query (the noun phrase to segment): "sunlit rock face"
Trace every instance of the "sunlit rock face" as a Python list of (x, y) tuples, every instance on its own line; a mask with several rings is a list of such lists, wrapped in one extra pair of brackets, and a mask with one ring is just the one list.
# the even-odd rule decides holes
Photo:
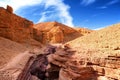
[(100, 80), (120, 80), (120, 24), (116, 24), (111, 26), (110, 26), (100, 30), (94, 32), (90, 34), (74, 40), (67, 43), (70, 46), (76, 51), (76, 59), (78, 60), (83, 58), (82, 62), (83, 60), (87, 65), (92, 67), (97, 74), (98, 75), (97, 79)]
[(39, 41), (43, 43), (64, 43), (74, 39), (78, 37), (80, 37), (84, 35), (84, 34), (88, 34), (92, 32), (92, 30), (85, 29), (81, 28), (78, 29), (72, 28), (66, 25), (56, 22), (44, 22), (36, 24), (34, 26), (34, 33), (33, 31), (34, 35), (34, 38)]
[(24, 42), (32, 36), (33, 29), (32, 26), (33, 28), (33, 23), (30, 21), (24, 18), (18, 16), (14, 14), (13, 15), (13, 11), (12, 7), (8, 6), (7, 5), (7, 9), (5, 9), (1, 7), (0, 8), (0, 36), (10, 39), (14, 41), (20, 42)]

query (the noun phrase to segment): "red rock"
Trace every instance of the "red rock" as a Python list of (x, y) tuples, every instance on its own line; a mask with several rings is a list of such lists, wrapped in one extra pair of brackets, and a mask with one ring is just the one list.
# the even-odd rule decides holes
[(39, 23), (35, 25), (34, 26), (35, 29), (34, 34), (34, 38), (39, 41), (43, 43), (60, 43), (69, 41), (81, 36), (82, 36), (81, 32), (79, 32), (75, 29), (60, 23), (56, 22), (46, 22), (42, 23)]
[(7, 9), (6, 9), (9, 13), (13, 13), (13, 8), (11, 6), (7, 5)]
[(17, 42), (26, 42), (32, 37), (33, 33), (33, 29), (32, 26), (33, 28), (33, 23), (30, 21), (24, 18), (22, 18), (14, 14), (12, 14), (12, 8), (9, 6), (7, 6), (7, 10), (3, 8), (0, 8), (0, 36), (10, 39)]

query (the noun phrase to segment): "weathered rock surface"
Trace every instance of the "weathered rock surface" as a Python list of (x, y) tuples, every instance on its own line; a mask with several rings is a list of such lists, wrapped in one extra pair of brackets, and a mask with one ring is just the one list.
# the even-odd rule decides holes
[(22, 70), (23, 69), (25, 64), (27, 63), (27, 61), (31, 55), (31, 54), (28, 53), (30, 52), (24, 52), (28, 50), (27, 47), (24, 46), (16, 42), (12, 41), (11, 40), (0, 37), (0, 80), (16, 80), (16, 78)]
[[(93, 68), (91, 66), (87, 66), (84, 64), (82, 65), (79, 60), (76, 60), (74, 56), (75, 55), (75, 51), (71, 49), (67, 46), (65, 44), (65, 46), (57, 48), (55, 53), (54, 54), (50, 54), (48, 57), (48, 59), (49, 65), (48, 70), (52, 68), (54, 69), (51, 71), (55, 71), (59, 73), (58, 80), (96, 80), (96, 73), (95, 73)], [(59, 67), (57, 68), (59, 69), (54, 68), (53, 64)], [(49, 71), (48, 72), (49, 74)]]
[(34, 56), (30, 57), (28, 61), (24, 67), (22, 72), (18, 75), (17, 80), (42, 80), (48, 79), (48, 80), (53, 80), (53, 78), (49, 78), (49, 79), (47, 77), (47, 68), (48, 62), (47, 55), (52, 54), (53, 54), (56, 47), (53, 46), (49, 46), (44, 49), (43, 50), (44, 53), (39, 54), (35, 56), (35, 53)]
[[(8, 39), (6, 39), (2, 37), (0, 37), (0, 80), (17, 80), (17, 79), (22, 72), (24, 73), (25, 71), (29, 71), (26, 69), (29, 69), (29, 65), (30, 67), (36, 57), (34, 57), (38, 54), (40, 54), (40, 48), (42, 48), (37, 46), (37, 48), (32, 46), (32, 45), (28, 45), (28, 46), (12, 41)], [(33, 80), (35, 80), (35, 78), (34, 76), (31, 78), (34, 78)], [(26, 79), (19, 79), (22, 80), (26, 80)], [(35, 45), (35, 42), (33, 41), (34, 44), (33, 45)], [(38, 42), (37, 44), (40, 46)], [(23, 77), (27, 75), (25, 75), (22, 77), (25, 78)]]
[(12, 58), (21, 53), (22, 53), (28, 49), (24, 46), (20, 44), (15, 42), (8, 39), (7, 39), (0, 37), (0, 67), (4, 65), (9, 62)]
[[(93, 49), (93, 50), (87, 48), (87, 49), (84, 48), (76, 51), (74, 48), (74, 50), (70, 48), (65, 45), (64, 48), (60, 47), (55, 50), (57, 51), (53, 54), (48, 55), (48, 60), (49, 64), (47, 70), (48, 68), (48, 73), (51, 74), (51, 72), (58, 72), (59, 74), (58, 79), (61, 80), (104, 80), (102, 79), (109, 80), (120, 80), (120, 57), (119, 53), (114, 55), (109, 55), (105, 57), (102, 57), (98, 56), (100, 57), (95, 56), (96, 53), (100, 54), (99, 53), (98, 51)], [(82, 51), (79, 53), (78, 55), (78, 51)], [(57, 67), (57, 68), (54, 66), (55, 64)], [(94, 58), (93, 56), (94, 54)]]
[(33, 27), (33, 23), (30, 21), (24, 18), (22, 18), (14, 14), (13, 13), (13, 9), (9, 6), (7, 6), (7, 9), (5, 9), (1, 7), (0, 8), (0, 36), (10, 39), (17, 42), (25, 42), (25, 41), (30, 39), (33, 33), (31, 32), (33, 32), (33, 28), (31, 27)]
[[(81, 32), (75, 29), (62, 24), (57, 22), (43, 22), (45, 23), (41, 23), (34, 25), (34, 38), (39, 41), (43, 43), (57, 43), (66, 42), (74, 39), (83, 35), (83, 31), (82, 30)], [(80, 33), (82, 32), (82, 34)], [(84, 30), (85, 32), (85, 29)]]
[[(67, 45), (56, 45), (52, 46), (47, 46), (47, 47), (43, 49), (42, 54), (38, 54), (35, 58), (35, 55), (32, 57), (29, 56), (34, 54), (32, 53), (33, 54), (26, 53), (25, 55), (21, 55), (23, 56), (22, 58), (19, 57), (16, 63), (12, 64), (12, 66), (10, 65), (12, 62), (6, 65), (9, 65), (2, 69), (9, 71), (10, 68), (10, 72), (8, 73), (14, 72), (14, 71), (16, 68), (18, 73), (15, 72), (16, 75), (11, 75), (15, 78), (14, 80), (18, 79), (16, 80), (42, 80), (46, 79), (51, 80), (104, 80), (102, 79), (109, 80), (120, 80), (120, 75), (119, 77), (120, 72), (119, 67), (120, 69), (120, 63), (119, 65), (120, 57), (119, 55), (115, 55), (109, 56), (103, 58), (97, 57), (90, 57), (90, 54), (98, 52), (98, 51), (84, 48), (78, 50), (85, 53), (83, 54), (78, 54), (78, 53), (74, 48), (74, 50)], [(22, 69), (20, 69), (16, 66), (14, 65), (17, 64), (17, 66), (19, 62), (20, 63), (22, 67)], [(23, 59), (23, 57), (25, 58), (23, 63), (22, 61), (21, 63), (21, 59)], [(13, 59), (12, 61), (14, 61)], [(12, 69), (13, 68), (15, 69)]]
[(76, 39), (72, 41), (67, 43), (68, 44), (72, 47), (72, 49), (76, 50), (76, 55), (73, 55), (77, 58), (75, 59), (81, 61), (80, 58), (83, 58), (84, 63), (88, 64), (87, 65), (92, 67), (99, 77), (98, 76), (98, 80), (104, 80), (102, 79), (109, 80), (120, 80), (120, 48), (119, 50), (120, 42), (120, 24), (116, 24), (116, 25), (111, 26), (98, 31), (94, 32), (90, 34)]

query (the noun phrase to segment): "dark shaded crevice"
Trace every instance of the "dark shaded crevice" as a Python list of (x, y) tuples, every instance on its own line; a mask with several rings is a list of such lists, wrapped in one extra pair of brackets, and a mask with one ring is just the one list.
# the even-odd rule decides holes
[(48, 80), (56, 80), (60, 77), (59, 76), (60, 67), (51, 63), (48, 64), (51, 66), (48, 70), (47, 68)]
[(42, 54), (40, 54), (35, 57), (31, 57), (25, 66), (25, 67), (21, 74), (19, 75), (17, 80), (53, 80), (58, 78), (59, 76), (59, 69), (60, 71), (59, 67), (56, 66), (52, 64), (50, 65), (52, 66), (50, 70), (47, 69), (48, 63), (49, 65), (48, 61), (47, 56), (51, 54), (54, 54), (56, 52), (56, 48), (57, 47), (48, 45), (44, 51), (44, 53)]
[(38, 55), (36, 59), (33, 63), (30, 68), (30, 72), (32, 76), (33, 75), (37, 77), (42, 80), (45, 80), (46, 76), (45, 77), (46, 69), (46, 68), (48, 64), (47, 58), (45, 54), (42, 54)]

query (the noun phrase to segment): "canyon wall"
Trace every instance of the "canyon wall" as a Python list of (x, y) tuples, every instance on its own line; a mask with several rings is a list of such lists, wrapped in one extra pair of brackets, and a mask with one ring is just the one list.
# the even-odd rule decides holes
[(30, 21), (24, 18), (18, 16), (14, 14), (13, 13), (13, 9), (9, 6), (7, 6), (7, 9), (5, 9), (1, 7), (0, 8), (0, 36), (3, 37), (10, 39), (17, 42), (24, 42), (32, 37), (33, 33), (33, 27), (32, 29), (33, 25), (33, 22)]
[(56, 22), (42, 22), (44, 23), (39, 23), (34, 25), (34, 33), (33, 31), (34, 37), (35, 39), (43, 43), (64, 43), (74, 39), (78, 37), (80, 37), (84, 35), (84, 33), (87, 34), (91, 33), (93, 31), (91, 30), (84, 29), (83, 31), (83, 28), (77, 29), (72, 28), (63, 24)]

